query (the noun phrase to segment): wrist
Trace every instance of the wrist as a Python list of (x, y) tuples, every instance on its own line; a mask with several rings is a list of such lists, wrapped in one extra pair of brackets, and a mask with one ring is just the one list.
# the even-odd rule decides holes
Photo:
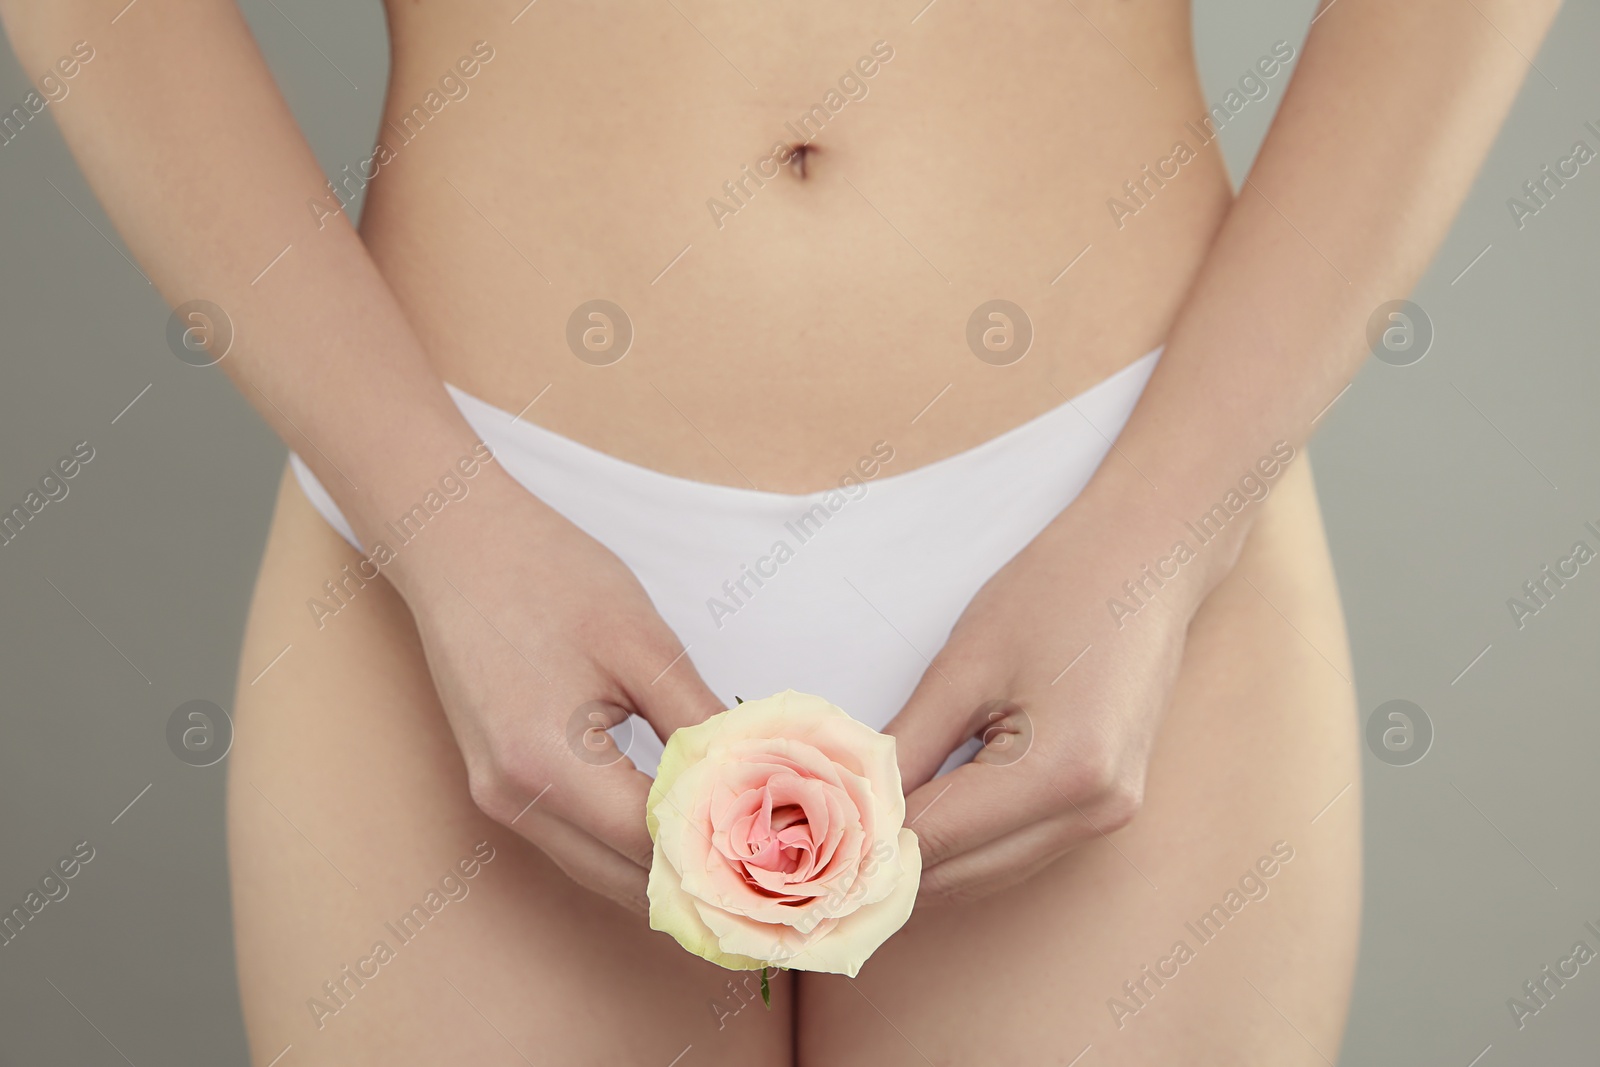
[(500, 469), (491, 447), (468, 432), (415, 453), (407, 463), (387, 470), (381, 491), (374, 487), (358, 494), (346, 514), (372, 568), (378, 569), (413, 607), (442, 590), (448, 591), (445, 574), (469, 571), (473, 561), (496, 556), (493, 547), (504, 539), (500, 531), (509, 521), (526, 530), (539, 524), (551, 512)]
[(1285, 468), (1298, 456), (1296, 449), (1280, 441), (1253, 464), (1232, 476), (1200, 477), (1144, 468), (1144, 474), (1112, 457), (1073, 503), (1040, 534), (1041, 547), (1058, 559), (1095, 560), (1092, 597), (1102, 601), (1106, 617), (1120, 630), (1134, 617), (1154, 613), (1173, 616), (1185, 624), (1234, 568), (1264, 503)]

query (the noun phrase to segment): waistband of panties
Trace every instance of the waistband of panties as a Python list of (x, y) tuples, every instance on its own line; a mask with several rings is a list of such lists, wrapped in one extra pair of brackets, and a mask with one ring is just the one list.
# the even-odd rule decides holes
[[(857, 477), (878, 498), (959, 496), (965, 487), (995, 479), (1027, 478), (1049, 464), (1078, 462), (1075, 457), (1109, 448), (1143, 389), (1161, 354), (1160, 346), (1072, 398), (1034, 418), (970, 448), (906, 471), (878, 472), (866, 479), (857, 471), (843, 471), (826, 487), (809, 493), (791, 494), (684, 479), (615, 457), (519, 417), (451, 385), (446, 385), (452, 399), (507, 473), (561, 512), (565, 501), (582, 500), (585, 512), (615, 512), (637, 522), (656, 510), (670, 515), (692, 509), (703, 517), (780, 522), (840, 491), (841, 481), (855, 492), (847, 477)], [(355, 546), (360, 544), (329, 494), (299, 457), (291, 453), (290, 460), (300, 484), (315, 507)]]

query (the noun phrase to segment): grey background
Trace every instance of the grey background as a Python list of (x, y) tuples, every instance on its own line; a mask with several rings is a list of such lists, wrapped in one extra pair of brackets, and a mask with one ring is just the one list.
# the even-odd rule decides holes
[[(1600, 863), (1595, 846), (1600, 561), (1588, 567), (1519, 632), (1505, 603), (1527, 581), (1600, 523), (1594, 297), (1600, 290), (1600, 162), (1589, 166), (1519, 233), (1504, 201), (1580, 137), (1600, 148), (1584, 121), (1600, 122), (1600, 9), (1571, 1), (1548, 39), (1469, 200), (1414, 298), (1433, 319), (1437, 339), (1423, 361), (1400, 369), (1371, 360), (1324, 418), (1312, 449), (1353, 643), (1362, 716), (1393, 697), (1417, 701), (1435, 724), (1434, 749), (1416, 766), (1393, 768), (1366, 754), (1366, 916), (1343, 1064), (1593, 1063), (1600, 1029), (1600, 964), (1590, 965), (1518, 1033), (1505, 1000), (1587, 934), (1583, 921), (1600, 922)], [(163, 734), (171, 710), (194, 697), (229, 706), (243, 617), (284, 451), (219, 373), (184, 366), (165, 347), (166, 307), (129, 262), (46, 116), (0, 150), (0, 337), (0, 503), (9, 509), (77, 440), (90, 440), (97, 456), (0, 556), (0, 911), (10, 909), (73, 843), (87, 837), (97, 856), (0, 956), (0, 1064), (95, 1064), (132, 1063), (244, 1063), (245, 1053), (232, 958), (222, 816), (225, 764), (198, 770), (173, 758)], [(242, 5), (326, 171), (365, 156), (380, 107), (388, 56), (380, 5), (248, 0)], [(1300, 44), (1313, 8), (1306, 0), (1199, 0), (1196, 36), (1208, 98), (1214, 100), (1278, 38)], [(1268, 101), (1251, 105), (1222, 135), (1232, 172), (1243, 175), (1282, 92), (1279, 78)], [(8, 48), (0, 58), (0, 99), (9, 110), (30, 88)], [(321, 56), (288, 20), (311, 32)]]

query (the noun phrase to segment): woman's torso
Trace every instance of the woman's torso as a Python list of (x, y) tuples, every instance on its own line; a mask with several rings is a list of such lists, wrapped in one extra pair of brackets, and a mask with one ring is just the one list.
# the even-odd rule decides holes
[[(1053, 407), (1159, 344), (1232, 196), (1218, 148), (1196, 136), (1205, 109), (1192, 56), (1187, 4), (1066, 3), (860, 5), (839, 0), (731, 5), (705, 1), (423, 4), (390, 0), (393, 71), (362, 221), (364, 235), (445, 379), (494, 404), (523, 417), (628, 461), (697, 480), (797, 493), (834, 482), (880, 439), (892, 443), (898, 472), (970, 447)], [(1025, 358), (1001, 367), (1016, 349), (980, 360), (967, 341), (973, 310), (995, 298), (1020, 306), (1035, 334)], [(620, 306), (634, 335), (624, 359), (596, 332), (577, 356), (567, 340), (575, 311), (594, 299)], [(804, 171), (765, 160), (810, 136)], [(1194, 157), (1175, 161), (1179, 141)]]

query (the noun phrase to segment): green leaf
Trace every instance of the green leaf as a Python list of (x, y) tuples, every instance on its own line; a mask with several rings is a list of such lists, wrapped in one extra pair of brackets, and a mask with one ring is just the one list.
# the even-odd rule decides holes
[(761, 973), (760, 988), (763, 1001), (767, 1010), (771, 1011), (771, 995), (768, 976), (766, 967), (763, 967)]
[(736, 695), (735, 698), (736, 702), (736, 706), (744, 702), (741, 698)]

